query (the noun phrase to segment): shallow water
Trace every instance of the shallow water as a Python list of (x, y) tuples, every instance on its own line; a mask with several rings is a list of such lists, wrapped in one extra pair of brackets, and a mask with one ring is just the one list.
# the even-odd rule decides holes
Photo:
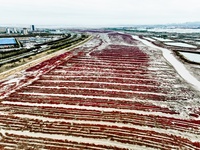
[(200, 63), (200, 54), (195, 53), (183, 52), (178, 52), (185, 57), (187, 59), (191, 61)]
[(131, 36), (135, 39), (140, 41), (146, 45), (151, 47), (153, 48), (160, 49), (163, 53), (164, 58), (170, 63), (181, 77), (186, 80), (186, 81), (194, 86), (196, 90), (200, 91), (200, 81), (197, 80), (185, 67), (180, 61), (176, 59), (176, 58), (171, 51), (165, 48), (159, 47), (145, 40), (141, 39), (137, 36)]
[(168, 42), (164, 44), (174, 46), (184, 47), (191, 48), (196, 48), (196, 46), (184, 43), (178, 42)]

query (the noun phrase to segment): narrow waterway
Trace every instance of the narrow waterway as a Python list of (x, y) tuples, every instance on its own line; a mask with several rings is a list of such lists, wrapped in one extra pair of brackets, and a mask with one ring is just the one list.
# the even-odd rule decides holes
[(171, 51), (167, 49), (159, 47), (153, 44), (152, 43), (145, 40), (141, 39), (137, 36), (131, 36), (135, 39), (142, 42), (144, 44), (150, 47), (158, 49), (162, 51), (164, 57), (175, 69), (182, 78), (192, 85), (193, 85), (193, 86), (196, 90), (200, 91), (200, 81), (197, 80), (186, 68), (179, 60), (177, 60)]
[(180, 52), (181, 56), (182, 55), (187, 59), (194, 62), (200, 63), (200, 54), (194, 53), (184, 52)]

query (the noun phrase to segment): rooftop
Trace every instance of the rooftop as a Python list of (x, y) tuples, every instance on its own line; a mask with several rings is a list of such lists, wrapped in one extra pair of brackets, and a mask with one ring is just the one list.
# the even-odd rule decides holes
[(16, 44), (16, 42), (15, 38), (0, 38), (0, 45), (9, 45)]

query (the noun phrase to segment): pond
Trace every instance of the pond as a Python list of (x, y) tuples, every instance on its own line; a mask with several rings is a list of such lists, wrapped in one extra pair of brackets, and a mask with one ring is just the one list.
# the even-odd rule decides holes
[(142, 37), (145, 39), (153, 42), (157, 40), (155, 40), (153, 39), (148, 37)]
[(164, 42), (172, 42), (174, 40), (161, 38), (155, 37), (151, 37), (159, 41)]
[(198, 48), (196, 46), (185, 43), (177, 42), (166, 42), (165, 45), (176, 46), (181, 47), (194, 48)]
[(195, 62), (200, 63), (200, 54), (196, 53), (183, 52), (179, 52), (180, 54), (184, 56), (184, 57), (190, 61), (191, 61)]

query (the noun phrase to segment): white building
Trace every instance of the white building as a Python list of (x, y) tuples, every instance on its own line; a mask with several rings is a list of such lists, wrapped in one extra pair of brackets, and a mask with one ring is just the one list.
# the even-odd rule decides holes
[(0, 27), (0, 33), (6, 33), (6, 28), (4, 27)]
[(18, 33), (17, 29), (15, 28), (13, 28), (14, 33)]
[(23, 28), (23, 34), (26, 35), (28, 34), (28, 29), (27, 28)]
[(10, 32), (10, 28), (7, 28), (6, 31), (7, 35), (8, 34), (12, 33)]

